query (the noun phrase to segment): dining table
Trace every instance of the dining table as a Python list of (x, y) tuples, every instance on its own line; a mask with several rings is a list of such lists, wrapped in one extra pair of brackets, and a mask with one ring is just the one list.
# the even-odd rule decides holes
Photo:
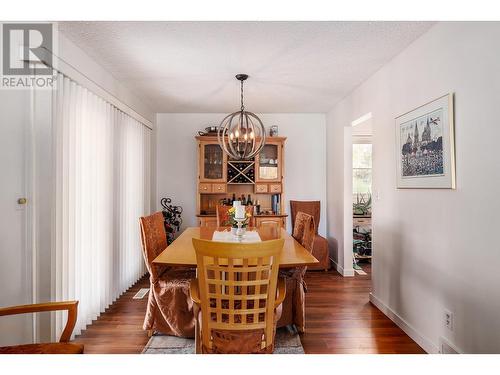
[[(154, 264), (173, 266), (187, 266), (196, 267), (197, 263), (195, 250), (192, 241), (193, 238), (208, 240), (227, 238), (227, 242), (237, 242), (236, 238), (231, 238), (231, 228), (225, 227), (188, 227), (166, 248), (153, 260)], [(296, 240), (284, 229), (271, 226), (264, 226), (256, 228), (247, 228), (247, 234), (248, 238), (256, 239), (262, 241), (284, 238), (284, 245), (280, 254), (279, 263), (281, 268), (291, 268), (299, 266), (306, 266), (313, 265), (319, 262), (315, 257)]]

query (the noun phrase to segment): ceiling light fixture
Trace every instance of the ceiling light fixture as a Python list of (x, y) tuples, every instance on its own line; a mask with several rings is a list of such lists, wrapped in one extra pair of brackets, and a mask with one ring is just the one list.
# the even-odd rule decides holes
[(264, 125), (257, 115), (251, 112), (245, 111), (244, 104), (244, 98), (243, 89), (244, 81), (248, 78), (248, 74), (238, 74), (234, 77), (241, 82), (241, 104), (240, 111), (232, 113), (224, 118), (220, 124), (218, 132), (218, 141), (221, 147), (230, 158), (237, 160), (247, 160), (251, 159), (260, 152), (264, 145), (266, 136)]

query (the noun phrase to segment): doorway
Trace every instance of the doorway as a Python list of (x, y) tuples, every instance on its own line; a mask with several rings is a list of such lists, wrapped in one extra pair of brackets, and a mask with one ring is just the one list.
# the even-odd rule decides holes
[(371, 274), (372, 245), (372, 218), (371, 214), (372, 210), (372, 149), (371, 136), (361, 135), (359, 136), (353, 135), (353, 142), (352, 146), (353, 156), (352, 175), (353, 173), (353, 219), (352, 223), (353, 231), (353, 268), (356, 274), (361, 275)]
[(371, 277), (372, 247), (372, 129), (372, 113), (368, 113), (353, 121), (350, 126), (345, 128), (344, 149), (345, 162), (344, 167), (344, 257), (347, 267), (352, 265), (352, 276)]

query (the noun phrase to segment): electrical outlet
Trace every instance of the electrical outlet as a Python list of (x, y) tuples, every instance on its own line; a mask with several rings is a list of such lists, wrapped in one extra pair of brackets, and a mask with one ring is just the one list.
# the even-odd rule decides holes
[(453, 331), (454, 325), (454, 314), (448, 310), (444, 310), (444, 314), (443, 317), (444, 321), (444, 325), (448, 330)]

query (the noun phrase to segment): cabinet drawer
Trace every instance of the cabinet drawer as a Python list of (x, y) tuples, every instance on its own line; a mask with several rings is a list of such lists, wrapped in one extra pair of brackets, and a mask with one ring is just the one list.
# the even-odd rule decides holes
[(267, 193), (268, 191), (268, 185), (266, 184), (256, 184), (255, 187), (255, 193)]
[(220, 183), (216, 183), (218, 184), (212, 184), (212, 193), (225, 193), (226, 191), (226, 184)]
[(281, 193), (282, 190), (281, 185), (282, 184), (270, 184), (270, 192), (275, 193)]
[(212, 191), (212, 184), (206, 183), (200, 183), (199, 186), (199, 192), (202, 193), (211, 193)]

